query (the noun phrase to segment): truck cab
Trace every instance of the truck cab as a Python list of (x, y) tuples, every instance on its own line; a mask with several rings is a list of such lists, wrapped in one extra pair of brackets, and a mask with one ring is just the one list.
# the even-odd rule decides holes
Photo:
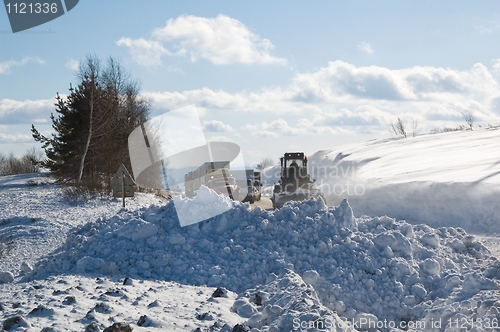
[(206, 183), (207, 187), (213, 190), (219, 194), (229, 195), (230, 198), (234, 200), (240, 200), (240, 190), (234, 178), (230, 173), (229, 169), (225, 168), (220, 169), (215, 169), (208, 173), (207, 174), (207, 179)]

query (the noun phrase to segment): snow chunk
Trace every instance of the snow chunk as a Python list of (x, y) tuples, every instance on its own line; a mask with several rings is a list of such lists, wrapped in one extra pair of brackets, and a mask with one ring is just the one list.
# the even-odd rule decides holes
[(411, 292), (413, 295), (421, 300), (425, 299), (426, 295), (427, 297), (427, 292), (423, 285), (421, 284), (416, 284), (411, 287)]
[(249, 318), (254, 314), (257, 312), (255, 306), (250, 303), (247, 302), (238, 309), (237, 312), (241, 317), (245, 318)]
[(318, 279), (320, 277), (317, 271), (313, 270), (310, 270), (303, 273), (303, 279), (306, 283), (315, 285), (314, 284)]
[(400, 251), (404, 253), (411, 253), (411, 247), (410, 243), (406, 237), (402, 235), (398, 230), (394, 232), (386, 233), (382, 233), (376, 236), (373, 241), (378, 246), (382, 248), (389, 247), (393, 251)]
[(20, 268), (23, 273), (28, 273), (32, 271), (33, 270), (32, 266), (28, 263), (26, 262), (24, 262), (22, 263)]
[(429, 247), (433, 248), (437, 248), (439, 245), (439, 237), (437, 234), (433, 233), (434, 234), (426, 234), (422, 236), (421, 241), (423, 244)]
[(175, 234), (170, 235), (168, 240), (170, 244), (183, 244), (187, 241), (186, 240), (182, 235), (178, 233), (173, 233)]
[(149, 317), (146, 315), (142, 315), (144, 316), (140, 316), (139, 321), (138, 319), (137, 325), (141, 327), (151, 327), (162, 328), (163, 326), (160, 321), (157, 320)]
[(438, 261), (432, 258), (426, 258), (422, 263), (422, 270), (431, 275), (439, 275), (440, 271), (441, 271), (441, 267)]
[(10, 272), (6, 271), (8, 272), (0, 272), (0, 284), (6, 283), (10, 283), (14, 281), (14, 275)]
[(233, 207), (233, 202), (227, 195), (219, 195), (213, 190), (205, 186), (201, 186), (196, 196), (192, 199), (185, 199), (179, 196), (174, 197), (173, 201), (175, 206), (175, 208), (181, 227), (197, 223), (211, 218), (221, 214), (227, 211)]
[(105, 261), (101, 258), (97, 258), (86, 256), (77, 261), (76, 268), (78, 272), (91, 272), (98, 271), (103, 267), (105, 266)]
[(375, 315), (366, 313), (358, 313), (355, 318), (354, 320), (355, 322), (355, 326), (358, 327), (363, 330), (376, 330), (377, 322), (378, 324), (378, 319)]
[(116, 234), (121, 237), (127, 238), (133, 241), (135, 241), (155, 236), (158, 232), (158, 227), (151, 223), (144, 221), (145, 220), (134, 219), (129, 222), (116, 231)]
[(335, 209), (334, 214), (337, 221), (337, 225), (344, 228), (355, 229), (356, 229), (357, 225), (357, 223), (354, 217), (353, 211), (351, 207), (348, 202), (347, 198), (345, 198), (341, 203), (337, 209)]
[(29, 323), (22, 317), (18, 315), (15, 316), (10, 318), (9, 318), (3, 322), (2, 330), (9, 331), (14, 328), (19, 327), (23, 327), (27, 328), (31, 327)]

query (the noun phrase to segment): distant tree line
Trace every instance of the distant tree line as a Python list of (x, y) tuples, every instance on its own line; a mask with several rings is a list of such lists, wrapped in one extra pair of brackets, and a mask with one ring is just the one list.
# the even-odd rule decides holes
[(109, 58), (104, 67), (97, 56), (90, 55), (80, 64), (77, 76), (79, 83), (74, 89), (70, 84), (68, 97), (56, 96), (56, 114), (51, 114), (52, 126), (55, 132), (51, 137), (44, 136), (32, 125), (32, 135), (36, 141), (42, 143), (47, 159), (42, 162), (42, 166), (50, 170), (59, 181), (76, 185), (103, 188), (108, 186), (113, 175), (123, 162), (130, 170), (130, 160), (128, 150), (128, 136), (134, 129), (147, 121), (150, 107), (149, 102), (139, 96), (140, 84), (131, 78), (116, 59)]
[(256, 167), (258, 170), (262, 170), (266, 168), (267, 167), (273, 166), (275, 163), (273, 159), (268, 157), (264, 157), (259, 164), (258, 163)]
[(5, 175), (11, 175), (29, 173), (35, 173), (40, 171), (41, 163), (43, 159), (43, 153), (35, 148), (31, 148), (21, 157), (17, 157), (12, 153), (7, 156), (0, 154), (0, 176)]
[[(460, 131), (466, 129), (472, 130), (475, 122), (475, 117), (474, 112), (471, 108), (467, 110), (459, 112), (466, 123), (466, 126), (459, 126), (455, 128), (446, 128), (440, 129), (436, 128), (431, 131), (432, 133), (443, 132)], [(389, 126), (389, 131), (395, 136), (401, 136), (407, 138), (408, 134), (407, 119), (398, 116), (395, 123), (391, 122)], [(421, 134), (421, 129), (419, 125), (418, 120), (414, 118), (411, 124), (411, 136), (415, 137)]]

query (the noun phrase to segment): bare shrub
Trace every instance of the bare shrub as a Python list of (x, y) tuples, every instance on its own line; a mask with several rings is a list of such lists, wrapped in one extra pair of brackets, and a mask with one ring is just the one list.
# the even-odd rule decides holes
[(100, 196), (102, 196), (102, 192), (96, 191), (94, 189), (79, 185), (77, 186), (67, 186), (62, 189), (63, 196), (70, 201), (76, 202), (78, 201), (87, 202), (91, 199)]
[(431, 134), (443, 133), (452, 132), (462, 131), (466, 129), (466, 127), (462, 125), (461, 125), (457, 127), (451, 127), (435, 128), (431, 130)]
[(102, 182), (92, 182), (87, 180), (78, 184), (70, 183), (66, 183), (62, 190), (63, 197), (64, 197), (70, 201), (75, 201), (73, 202), (81, 201), (86, 202), (93, 198), (107, 196), (109, 195), (109, 184)]
[(77, 202), (75, 201), (80, 201), (87, 202), (92, 196), (88, 189), (80, 186), (67, 186), (62, 189), (62, 191), (63, 197), (70, 201)]
[(7, 160), (7, 157), (3, 156), (5, 155), (0, 154), (0, 176), (3, 175), (8, 175), (9, 171)]
[(23, 165), (20, 159), (16, 158), (12, 152), (7, 159), (7, 166), (9, 171), (9, 175), (20, 174), (24, 173), (23, 172)]
[(36, 173), (40, 171), (42, 161), (44, 156), (43, 152), (32, 147), (32, 148), (27, 151), (23, 157), (21, 157), (21, 162), (23, 165), (23, 171), (27, 173)]
[(172, 198), (175, 194), (175, 193), (169, 190), (161, 189), (157, 189), (141, 187), (135, 187), (134, 190), (136, 192), (151, 194), (157, 197), (168, 200), (172, 199)]
[(447, 127), (443, 128), (443, 132), (452, 132), (461, 131), (465, 129), (466, 128), (462, 125), (459, 126), (455, 128), (451, 128)]
[(473, 110), (469, 109), (470, 110), (462, 111), (460, 112), (463, 118), (470, 130), (473, 130), (473, 125), (475, 121), (475, 118)]
[(390, 129), (391, 133), (397, 136), (404, 136), (406, 139), (407, 137), (406, 124), (406, 119), (402, 119), (401, 117), (398, 117), (396, 123), (391, 123), (390, 125)]
[(36, 173), (40, 171), (40, 166), (43, 159), (43, 153), (39, 151), (34, 148), (31, 148), (20, 158), (15, 157), (13, 153), (12, 153), (7, 156), (0, 155), (0, 175), (10, 175), (32, 173)]
[(32, 179), (31, 179), (27, 181), (26, 182), (27, 185), (32, 187), (34, 186), (38, 186), (40, 183)]

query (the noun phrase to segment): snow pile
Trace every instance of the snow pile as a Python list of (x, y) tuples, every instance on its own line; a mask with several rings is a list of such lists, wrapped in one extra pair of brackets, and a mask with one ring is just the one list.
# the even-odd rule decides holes
[[(300, 275), (305, 282), (313, 286), (322, 305), (347, 320), (354, 322), (372, 317), (378, 321), (388, 320), (398, 324), (429, 319), (442, 306), (449, 316), (459, 315), (460, 310), (450, 309), (451, 304), (445, 304), (442, 299), (451, 299), (453, 307), (474, 310), (471, 298), (482, 298), (481, 292), (499, 289), (500, 265), (484, 246), (461, 228), (445, 227), (434, 229), (425, 225), (413, 225), (387, 217), (365, 218), (355, 219), (351, 208), (346, 200), (337, 208), (327, 208), (321, 200), (311, 200), (304, 202), (289, 202), (282, 209), (271, 212), (256, 208), (250, 211), (248, 205), (234, 203), (232, 209), (207, 221), (180, 228), (173, 202), (136, 211), (123, 211), (109, 219), (103, 218), (74, 230), (61, 250), (50, 255), (36, 266), (29, 278), (44, 278), (48, 275), (64, 273), (94, 273), (136, 278), (148, 278), (172, 281), (190, 285), (222, 286), (239, 293), (266, 283), (272, 274), (279, 275), (288, 269)], [(265, 312), (250, 309), (242, 316), (247, 316), (249, 325), (260, 327), (273, 312), (271, 307)], [(486, 317), (498, 319), (493, 303), (482, 303)], [(312, 300), (311, 308), (319, 305)], [(316, 309), (321, 313), (323, 307)]]
[(213, 190), (203, 185), (202, 185), (197, 192), (196, 196), (192, 199), (185, 199), (180, 196), (176, 196), (173, 200), (178, 219), (181, 226), (185, 226), (197, 223), (211, 218), (227, 211), (232, 207), (231, 199), (226, 195), (219, 195)]
[[(246, 291), (233, 303), (232, 310), (244, 318), (248, 318), (246, 325), (252, 328), (265, 328), (268, 332), (273, 332), (299, 330), (304, 331), (315, 331), (335, 328), (339, 331), (352, 331), (352, 325), (347, 321), (342, 319), (334, 312), (321, 304), (317, 293), (310, 284), (306, 284), (302, 278), (292, 271), (285, 269), (282, 275), (278, 276), (272, 274), (267, 278), (267, 283)], [(316, 278), (317, 274), (315, 271), (309, 271), (304, 274), (310, 278)]]

